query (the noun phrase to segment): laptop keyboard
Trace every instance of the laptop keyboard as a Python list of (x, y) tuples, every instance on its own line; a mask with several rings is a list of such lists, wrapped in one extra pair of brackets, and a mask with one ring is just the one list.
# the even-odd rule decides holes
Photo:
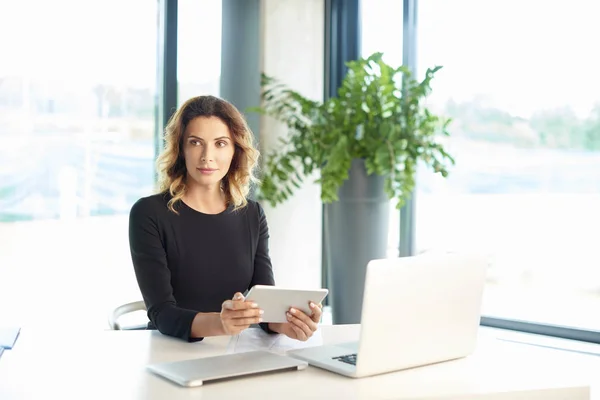
[(356, 365), (357, 355), (358, 354), (348, 354), (350, 355), (345, 355), (341, 356), (333, 357), (334, 360), (337, 360), (348, 364), (355, 365)]

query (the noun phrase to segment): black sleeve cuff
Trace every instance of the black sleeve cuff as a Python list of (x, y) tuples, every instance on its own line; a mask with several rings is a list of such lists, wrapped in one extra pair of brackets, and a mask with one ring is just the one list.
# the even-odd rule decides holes
[(260, 328), (264, 331), (269, 334), (276, 334), (278, 333), (274, 331), (269, 328), (268, 323), (266, 323), (262, 322), (264, 323), (259, 323)]

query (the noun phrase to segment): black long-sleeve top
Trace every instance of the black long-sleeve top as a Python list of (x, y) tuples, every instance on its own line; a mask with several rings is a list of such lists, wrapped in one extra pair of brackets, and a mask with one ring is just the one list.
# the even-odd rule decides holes
[[(275, 285), (268, 247), (269, 232), (263, 208), (256, 201), (249, 201), (247, 207), (234, 211), (232, 206), (220, 214), (204, 214), (191, 208), (181, 201), (177, 202), (175, 208), (180, 215), (174, 213), (167, 208), (167, 203), (171, 198), (169, 194), (158, 194), (142, 198), (135, 203), (130, 211), (129, 226), (130, 250), (137, 281), (148, 311), (149, 329), (158, 329), (161, 333), (190, 341), (203, 339), (190, 337), (192, 321), (198, 312), (220, 312), (222, 303), (238, 292), (244, 292), (256, 284)], [(262, 329), (270, 332), (266, 324), (261, 324)]]

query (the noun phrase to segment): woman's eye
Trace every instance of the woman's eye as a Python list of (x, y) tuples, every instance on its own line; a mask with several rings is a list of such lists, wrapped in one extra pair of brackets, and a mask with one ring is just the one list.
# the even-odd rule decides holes
[(223, 147), (227, 145), (227, 142), (223, 141), (219, 141), (218, 143), (217, 141), (217, 146), (219, 147)]
[(201, 144), (200, 141), (196, 140), (191, 140), (190, 143), (191, 144), (194, 146), (197, 146)]

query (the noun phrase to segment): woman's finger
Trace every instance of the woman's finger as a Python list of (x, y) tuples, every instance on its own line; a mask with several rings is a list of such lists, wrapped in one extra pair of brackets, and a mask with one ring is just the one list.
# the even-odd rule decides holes
[(317, 325), (313, 319), (300, 310), (291, 307), (290, 312), (293, 316), (297, 318), (305, 324), (306, 324), (308, 328), (311, 333), (317, 330)]
[(308, 339), (308, 337), (303, 330), (294, 324), (290, 322), (290, 326), (294, 332), (296, 337), (296, 339), (303, 341), (309, 340)]
[(312, 311), (310, 318), (316, 323), (320, 322), (322, 315), (322, 306), (321, 304), (317, 305), (314, 303), (310, 302), (309, 305)]
[(235, 301), (241, 301), (245, 300), (245, 299), (242, 293), (238, 292), (234, 294), (233, 299)]
[(261, 315), (265, 312), (263, 310), (255, 308), (251, 308), (253, 309), (237, 310), (227, 310), (226, 312), (229, 317), (233, 319), (251, 318), (263, 316)]
[(231, 323), (235, 326), (249, 326), (253, 324), (257, 324), (263, 321), (261, 317), (250, 317), (248, 318), (235, 318), (231, 319)]
[(243, 310), (255, 308), (258, 308), (258, 304), (251, 302), (240, 300), (227, 300), (222, 304), (222, 308), (230, 310)]
[(305, 322), (300, 319), (289, 313), (288, 314), (288, 321), (295, 326), (301, 329), (304, 333), (307, 338), (311, 336), (312, 336), (313, 331), (309, 325)]

